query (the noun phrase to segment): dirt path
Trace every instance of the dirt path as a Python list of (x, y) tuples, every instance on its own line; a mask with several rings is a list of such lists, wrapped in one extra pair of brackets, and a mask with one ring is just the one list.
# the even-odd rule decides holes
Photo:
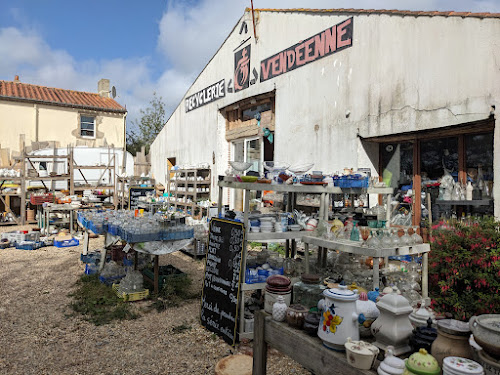
[[(74, 289), (75, 283), (84, 271), (79, 259), (82, 246), (63, 249), (48, 247), (33, 251), (10, 249), (0, 250), (0, 374), (175, 374), (213, 374), (216, 362), (232, 352), (249, 352), (252, 346), (242, 345), (232, 348), (199, 324), (199, 300), (193, 300), (160, 313), (148, 310), (149, 302), (135, 302), (133, 307), (141, 312), (141, 317), (136, 320), (119, 322), (97, 327), (78, 317), (68, 316), (73, 312), (69, 307), (72, 298), (67, 295)], [(189, 274), (193, 280), (193, 284), (201, 286), (203, 263), (179, 252), (160, 257), (160, 264), (171, 264)], [(288, 357), (272, 350), (268, 360), (268, 374), (310, 374)], [(177, 334), (171, 329), (182, 324), (189, 325), (191, 329)], [(91, 240), (91, 250), (99, 248), (104, 244), (101, 238)], [(0, 227), (0, 231), (11, 231), (22, 227)]]

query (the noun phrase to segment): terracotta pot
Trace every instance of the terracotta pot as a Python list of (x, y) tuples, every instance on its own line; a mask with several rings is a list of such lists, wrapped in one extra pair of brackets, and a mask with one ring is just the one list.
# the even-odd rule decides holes
[(454, 356), (465, 358), (473, 359), (473, 351), (469, 344), (470, 331), (467, 323), (451, 319), (444, 319), (437, 322), (437, 338), (432, 344), (431, 351), (441, 367), (445, 357)]

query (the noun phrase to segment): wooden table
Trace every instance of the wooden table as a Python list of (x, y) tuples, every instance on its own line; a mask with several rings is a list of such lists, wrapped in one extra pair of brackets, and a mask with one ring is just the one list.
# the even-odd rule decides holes
[(254, 338), (253, 375), (266, 375), (267, 353), (267, 348), (268, 344), (274, 348), (287, 355), (310, 371), (317, 375), (373, 375), (377, 372), (369, 370), (360, 370), (351, 366), (347, 361), (345, 353), (332, 350), (325, 347), (319, 338), (310, 336), (303, 331), (289, 327), (284, 321), (283, 323), (274, 321), (270, 315), (261, 310), (255, 313)]

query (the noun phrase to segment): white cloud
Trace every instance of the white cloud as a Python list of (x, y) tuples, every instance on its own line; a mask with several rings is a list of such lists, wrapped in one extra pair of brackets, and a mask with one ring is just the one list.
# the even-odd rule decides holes
[[(11, 80), (18, 73), (21, 77), (21, 81), (30, 83), (83, 91), (97, 92), (97, 81), (101, 78), (109, 78), (112, 85), (116, 85), (118, 95), (116, 99), (121, 105), (126, 105), (129, 112), (128, 121), (139, 118), (140, 109), (148, 106), (154, 92), (163, 97), (169, 115), (175, 108), (188, 88), (210, 59), (214, 55), (250, 4), (249, 0), (225, 0), (175, 1), (171, 0), (158, 25), (157, 49), (165, 59), (164, 68), (162, 72), (153, 72), (151, 65), (154, 55), (135, 58), (125, 58), (109, 60), (89, 59), (85, 61), (76, 61), (65, 49), (53, 49), (42, 36), (40, 23), (25, 19), (23, 13), (11, 9), (12, 16), (19, 20), (20, 27), (0, 28), (0, 70), (1, 78)], [(358, 8), (374, 8), (420, 10), (447, 10), (489, 12), (500, 12), (500, 0), (418, 0), (390, 0), (374, 2), (373, 0), (303, 0), (254, 0), (255, 8)]]

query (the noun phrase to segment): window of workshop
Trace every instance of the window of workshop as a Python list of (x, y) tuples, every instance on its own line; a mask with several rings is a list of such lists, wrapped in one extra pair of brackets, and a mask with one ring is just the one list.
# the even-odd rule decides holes
[(420, 144), (420, 154), (421, 172), (422, 184), (427, 181), (438, 180), (445, 174), (445, 170), (449, 172), (454, 178), (456, 182), (458, 180), (459, 166), (459, 162), (458, 137), (446, 137), (448, 138), (443, 138), (427, 140), (422, 140)]
[(488, 133), (469, 135), (465, 135), (465, 161), (467, 176), (467, 180), (474, 184), (478, 183), (477, 179), (479, 171), (482, 172), (485, 185), (485, 197), (492, 197), (493, 179), (494, 174), (493, 165), (493, 132)]
[(403, 142), (401, 143), (385, 143), (381, 144), (381, 155), (382, 177), (387, 186), (395, 188), (400, 188), (406, 185), (411, 185), (413, 174), (413, 142)]

